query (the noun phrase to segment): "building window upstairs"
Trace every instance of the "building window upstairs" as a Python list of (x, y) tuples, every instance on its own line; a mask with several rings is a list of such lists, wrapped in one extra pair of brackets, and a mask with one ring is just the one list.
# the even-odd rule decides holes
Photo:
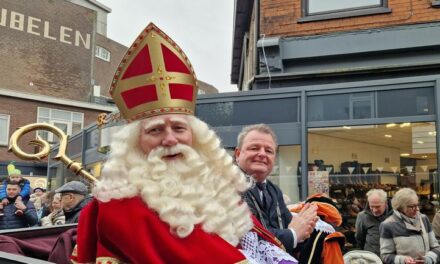
[(95, 48), (95, 57), (99, 58), (105, 61), (110, 62), (111, 52), (106, 49), (97, 45)]
[(0, 114), (0, 146), (7, 146), (8, 144), (9, 134), (9, 130), (10, 116), (5, 114)]
[[(83, 129), (84, 121), (84, 114), (79, 112), (74, 112), (56, 109), (45, 108), (43, 107), (38, 107), (38, 118), (37, 122), (42, 123), (47, 123), (55, 126), (61, 130), (68, 135), (73, 135), (79, 132)], [(36, 132), (40, 137), (52, 143), (58, 143), (58, 138), (51, 133), (47, 131), (42, 131), (40, 130)]]
[(302, 0), (302, 9), (303, 17), (297, 22), (302, 22), (322, 20), (368, 15), (387, 13), (391, 12), (391, 9), (388, 8), (388, 0), (359, 0), (355, 1), (351, 0)]

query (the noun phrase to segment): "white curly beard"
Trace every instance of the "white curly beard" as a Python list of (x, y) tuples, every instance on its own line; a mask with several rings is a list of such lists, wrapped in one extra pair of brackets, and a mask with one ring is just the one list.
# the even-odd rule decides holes
[[(238, 244), (241, 237), (253, 227), (247, 203), (241, 203), (241, 199), (237, 190), (242, 189), (245, 181), (242, 173), (231, 164), (227, 166), (218, 166), (229, 162), (224, 161), (220, 162), (214, 160), (186, 145), (179, 144), (170, 148), (159, 147), (150, 152), (146, 158), (140, 151), (129, 151), (119, 159), (113, 158), (106, 164), (102, 174), (103, 180), (97, 183), (94, 193), (98, 200), (105, 202), (114, 199), (128, 198), (140, 195), (149, 208), (157, 212), (161, 220), (169, 224), (171, 232), (182, 238), (186, 237), (192, 233), (195, 225), (200, 224), (205, 232), (217, 234), (234, 246)], [(183, 156), (177, 159), (166, 161), (161, 157), (182, 152)]]

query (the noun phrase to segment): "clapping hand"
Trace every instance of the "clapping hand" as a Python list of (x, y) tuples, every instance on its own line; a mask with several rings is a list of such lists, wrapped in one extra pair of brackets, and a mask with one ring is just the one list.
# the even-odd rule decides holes
[(309, 238), (311, 233), (312, 233), (318, 219), (317, 212), (317, 205), (311, 205), (310, 203), (306, 203), (302, 209), (297, 215), (293, 215), (292, 219), (288, 227), (292, 229), (296, 232), (297, 238), (299, 242), (303, 241), (308, 238)]

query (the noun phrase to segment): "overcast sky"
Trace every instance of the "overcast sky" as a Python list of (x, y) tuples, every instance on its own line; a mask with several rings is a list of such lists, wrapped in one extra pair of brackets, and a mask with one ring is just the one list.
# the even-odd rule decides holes
[(237, 91), (236, 85), (230, 85), (230, 77), (232, 50), (234, 0), (160, 0), (156, 1), (146, 0), (99, 0), (105, 5), (111, 8), (112, 12), (108, 16), (108, 24), (107, 31), (108, 37), (126, 46), (130, 46), (140, 32), (151, 22), (155, 23), (158, 27), (172, 38), (184, 51), (191, 61), (198, 79), (213, 85), (221, 92)]

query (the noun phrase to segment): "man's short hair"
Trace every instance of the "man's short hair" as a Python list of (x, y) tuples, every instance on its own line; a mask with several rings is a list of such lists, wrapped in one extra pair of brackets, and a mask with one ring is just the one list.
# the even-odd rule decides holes
[(251, 131), (257, 131), (264, 134), (268, 134), (271, 135), (275, 143), (276, 148), (278, 146), (276, 134), (274, 132), (271, 127), (265, 124), (261, 123), (262, 124), (257, 124), (246, 126), (242, 129), (237, 138), (237, 148), (239, 149), (242, 147), (244, 139)]
[(384, 190), (380, 189), (371, 189), (366, 193), (367, 199), (368, 199), (373, 196), (377, 196), (382, 202), (386, 203), (387, 199), (387, 194)]

